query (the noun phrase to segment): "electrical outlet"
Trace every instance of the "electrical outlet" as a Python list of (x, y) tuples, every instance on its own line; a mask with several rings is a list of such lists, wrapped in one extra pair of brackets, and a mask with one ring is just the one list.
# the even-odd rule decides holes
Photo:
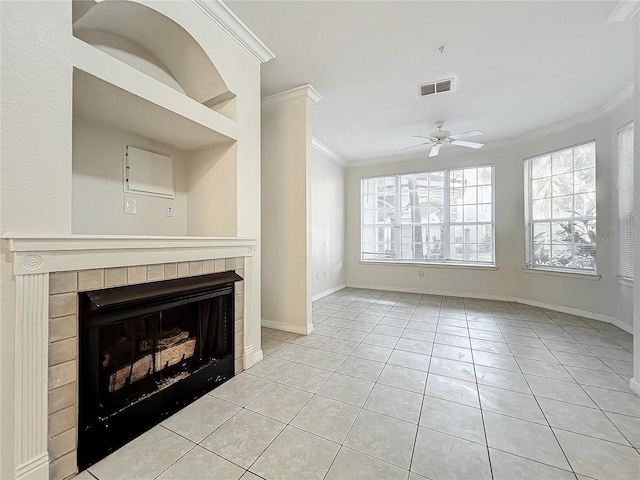
[(418, 277), (424, 277), (424, 270), (420, 269), (418, 271)]
[(319, 273), (317, 273), (316, 276), (316, 280), (319, 280)]
[(124, 197), (124, 213), (127, 214), (132, 215), (136, 215), (137, 213), (137, 202), (135, 198), (128, 197)]
[(326, 271), (323, 271), (323, 278), (326, 278)]
[(174, 217), (174, 207), (173, 202), (166, 202), (165, 205), (165, 216), (168, 217)]

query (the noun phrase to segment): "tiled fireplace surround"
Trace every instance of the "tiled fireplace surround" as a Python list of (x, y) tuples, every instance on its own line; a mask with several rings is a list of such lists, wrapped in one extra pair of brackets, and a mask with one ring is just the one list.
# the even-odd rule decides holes
[[(244, 280), (235, 283), (235, 373), (241, 372), (247, 365), (245, 355), (253, 355), (253, 345), (248, 345), (246, 320), (250, 315), (251, 272), (256, 241), (236, 239), (220, 240), (175, 239), (153, 240), (150, 245), (146, 239), (107, 239), (103, 237), (54, 242), (52, 250), (41, 252), (30, 241), (12, 240), (9, 250), (14, 250), (14, 270), (16, 274), (16, 353), (16, 405), (22, 407), (16, 412), (17, 434), (16, 454), (24, 460), (18, 467), (18, 478), (36, 478), (48, 465), (49, 479), (64, 479), (73, 476), (77, 469), (78, 381), (78, 292), (235, 270)], [(154, 261), (132, 262), (130, 258), (132, 253), (141, 258), (160, 258), (183, 260), (163, 263)], [(77, 265), (87, 265), (93, 268), (77, 268)]]

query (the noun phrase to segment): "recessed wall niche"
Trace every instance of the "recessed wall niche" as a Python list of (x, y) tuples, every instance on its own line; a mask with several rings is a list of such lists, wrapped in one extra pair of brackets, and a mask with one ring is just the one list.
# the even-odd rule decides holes
[[(181, 27), (153, 9), (133, 2), (74, 2), (73, 95), (72, 228), (73, 234), (120, 234), (237, 237), (237, 125), (235, 121), (235, 95), (229, 91), (219, 72), (199, 44)], [(173, 157), (175, 198), (171, 199), (138, 194), (124, 189), (123, 157), (127, 144)], [(133, 200), (136, 205), (135, 214), (125, 207)]]

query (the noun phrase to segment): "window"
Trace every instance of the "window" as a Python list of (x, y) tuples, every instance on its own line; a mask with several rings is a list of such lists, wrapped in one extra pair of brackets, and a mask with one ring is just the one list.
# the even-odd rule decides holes
[(526, 160), (525, 170), (527, 179), (525, 205), (527, 217), (527, 230), (528, 249), (527, 267), (588, 273), (596, 273), (596, 201), (595, 142), (586, 143), (530, 158)]
[(619, 151), (618, 160), (618, 193), (619, 245), (619, 276), (624, 279), (633, 280), (634, 258), (633, 254), (634, 244), (634, 132), (634, 125), (632, 121), (618, 132)]
[(493, 166), (474, 167), (362, 179), (362, 211), (361, 260), (366, 261), (389, 261), (486, 264), (494, 264), (493, 183)]

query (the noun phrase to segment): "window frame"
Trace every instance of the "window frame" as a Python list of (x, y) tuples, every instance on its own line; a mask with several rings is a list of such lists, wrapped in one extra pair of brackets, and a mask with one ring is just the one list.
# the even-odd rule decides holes
[[(524, 158), (524, 188), (525, 238), (525, 270), (539, 272), (572, 274), (599, 277), (598, 271), (597, 256), (598, 239), (597, 230), (597, 147), (595, 138), (579, 143), (565, 146)], [(552, 155), (569, 149), (574, 150), (579, 147), (593, 144), (594, 154), (594, 191), (595, 205), (594, 216), (580, 215), (564, 218), (554, 218), (552, 209), (549, 218), (533, 220), (533, 200), (532, 185), (533, 181), (532, 172), (532, 160), (539, 158)], [(574, 222), (582, 220), (594, 220), (596, 227), (596, 237), (595, 246), (596, 250), (595, 269), (589, 269), (570, 267), (559, 267), (548, 265), (537, 265), (533, 263), (535, 242), (533, 241), (534, 235), (533, 223), (544, 223)], [(572, 166), (571, 171), (562, 174), (570, 173), (574, 175), (577, 170)], [(575, 196), (581, 194), (571, 193), (572, 200), (575, 205)], [(549, 177), (554, 177), (553, 172)], [(553, 193), (549, 198), (553, 199)]]
[[(451, 168), (437, 169), (414, 172), (407, 172), (364, 177), (360, 178), (360, 262), (366, 264), (395, 264), (425, 266), (440, 266), (482, 268), (496, 268), (495, 227), (495, 163), (479, 164)], [(491, 261), (463, 260), (446, 258), (450, 253), (450, 237), (452, 225), (450, 221), (450, 178), (451, 172), (458, 170), (486, 168), (490, 166), (491, 178), (491, 222), (478, 222), (476, 209), (476, 222), (455, 222), (455, 226), (474, 225), (477, 229), (478, 225), (489, 225), (491, 229), (491, 240), (490, 249)], [(436, 174), (441, 172), (443, 176), (443, 222), (432, 224), (435, 226), (441, 226), (441, 236), (444, 254), (442, 259), (402, 259), (402, 228), (411, 228), (418, 226), (429, 228), (432, 223), (402, 223), (402, 177), (412, 175)], [(365, 181), (394, 177), (394, 217), (393, 222), (384, 225), (390, 225), (393, 231), (393, 257), (388, 259), (382, 258), (363, 258), (367, 255), (384, 255), (383, 253), (365, 252), (364, 248), (364, 229), (378, 224), (365, 224)], [(476, 193), (476, 207), (487, 203), (479, 204)]]

